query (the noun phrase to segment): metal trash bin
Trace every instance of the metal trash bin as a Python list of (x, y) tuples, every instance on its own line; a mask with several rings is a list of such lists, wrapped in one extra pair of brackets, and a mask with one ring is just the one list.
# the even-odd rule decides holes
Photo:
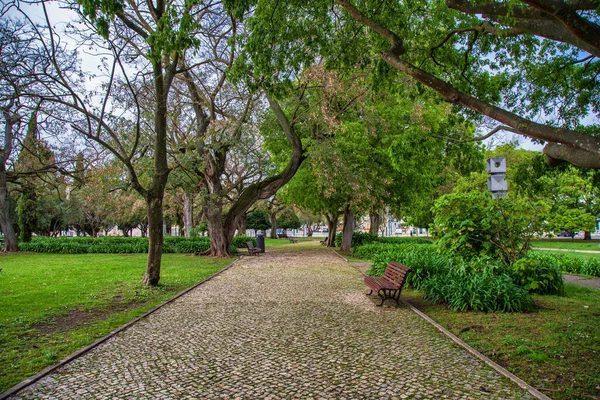
[(259, 252), (264, 253), (265, 251), (265, 242), (264, 237), (262, 234), (258, 233), (256, 237), (256, 247), (260, 249), (261, 251)]

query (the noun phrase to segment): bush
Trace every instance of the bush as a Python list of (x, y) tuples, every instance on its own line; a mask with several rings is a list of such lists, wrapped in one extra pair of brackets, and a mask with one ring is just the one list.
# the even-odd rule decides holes
[(237, 236), (234, 236), (233, 240), (232, 241), (232, 247), (236, 248), (244, 248), (246, 247), (246, 243), (247, 241), (251, 241), (255, 247), (256, 245), (256, 238), (245, 235), (241, 235)]
[(523, 258), (513, 263), (511, 273), (512, 278), (515, 283), (527, 290), (531, 293), (557, 295), (564, 295), (564, 280), (562, 276), (561, 269), (556, 265), (543, 262), (543, 260), (532, 258)]
[(389, 250), (376, 254), (373, 259), (374, 262), (366, 273), (370, 275), (379, 276), (384, 272), (388, 263), (392, 260), (408, 266), (413, 269), (413, 273), (408, 275), (406, 283), (410, 286), (418, 290), (422, 289), (423, 283), (434, 276), (447, 274), (451, 269), (455, 267), (456, 261), (444, 255), (437, 253), (434, 246), (419, 244), (413, 245), (407, 244), (405, 245), (392, 246), (388, 245)]
[[(354, 247), (352, 251), (353, 256), (361, 259), (372, 260), (379, 253), (406, 249), (414, 245), (433, 245), (433, 243), (427, 239), (417, 238), (414, 239), (410, 238), (379, 238), (382, 239), (408, 239), (406, 240), (397, 240), (386, 242), (384, 241), (362, 245), (357, 247)], [(435, 247), (431, 247), (430, 250), (435, 252)]]
[[(34, 237), (30, 243), (19, 243), (19, 249), (22, 251), (28, 251), (46, 253), (74, 254), (91, 253), (111, 253), (115, 254), (136, 253), (148, 253), (148, 238), (130, 237), (60, 237), (56, 238), (46, 237)], [(164, 238), (163, 247), (163, 253), (196, 253), (204, 251), (210, 248), (210, 242), (208, 237), (203, 237), (192, 239), (188, 239), (184, 237), (172, 237), (168, 236)]]
[(600, 260), (596, 259), (586, 259), (582, 257), (575, 256), (568, 254), (557, 254), (537, 252), (531, 252), (529, 258), (540, 261), (541, 264), (547, 267), (552, 267), (561, 271), (577, 274), (581, 274), (600, 277)]
[(513, 197), (493, 199), (490, 193), (475, 190), (466, 193), (456, 192), (442, 196), (436, 201), (433, 210), (435, 217), (432, 231), (437, 238), (440, 249), (450, 254), (458, 255), (466, 259), (476, 258), (482, 256), (491, 257), (502, 260), (507, 266), (528, 254), (531, 239), (536, 235), (544, 231), (546, 218), (549, 206), (542, 202), (533, 202), (527, 199)]
[[(353, 232), (352, 237), (352, 247), (357, 247), (375, 243), (400, 244), (415, 243), (419, 244), (432, 243), (430, 239), (415, 237), (380, 237), (374, 234), (359, 232)], [(340, 248), (342, 239), (342, 233), (336, 235), (335, 240), (335, 246)]]
[(507, 273), (505, 268), (499, 267), (489, 259), (471, 260), (468, 265), (462, 258), (448, 256), (437, 252), (436, 247), (426, 244), (407, 244), (398, 246), (386, 245), (388, 249), (377, 253), (374, 257), (374, 261), (367, 274), (378, 276), (383, 273), (387, 264), (393, 260), (410, 267), (413, 271), (407, 278), (406, 284), (415, 289), (423, 291), (425, 298), (435, 302), (447, 304), (450, 309), (457, 311), (473, 310), (487, 312), (519, 312), (532, 308), (533, 303), (526, 290), (516, 285)]
[(522, 312), (533, 308), (533, 302), (526, 290), (519, 286), (515, 285), (509, 276), (505, 274), (496, 275), (488, 271), (477, 271), (473, 269), (467, 269), (468, 273), (459, 269), (446, 274), (437, 275), (423, 283), (424, 298), (437, 303), (444, 303), (453, 311), (510, 312)]
[(192, 239), (178, 242), (176, 246), (176, 253), (200, 253), (210, 249), (210, 240), (204, 240), (200, 238), (195, 238), (197, 239)]

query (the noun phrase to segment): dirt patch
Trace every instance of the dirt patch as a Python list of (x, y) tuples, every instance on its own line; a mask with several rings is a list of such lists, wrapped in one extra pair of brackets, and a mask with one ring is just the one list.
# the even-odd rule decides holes
[[(33, 324), (32, 327), (42, 335), (49, 335), (67, 332), (94, 322), (104, 320), (113, 314), (124, 311), (136, 308), (144, 304), (143, 302), (132, 302), (127, 304), (117, 303), (113, 303), (110, 307), (105, 309), (85, 310), (77, 309), (69, 311), (67, 314), (55, 316), (43, 321)], [(114, 299), (118, 302), (118, 297)]]

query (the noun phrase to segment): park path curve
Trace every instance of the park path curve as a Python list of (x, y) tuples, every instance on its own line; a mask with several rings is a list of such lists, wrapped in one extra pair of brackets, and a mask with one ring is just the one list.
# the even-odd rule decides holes
[(77, 359), (16, 394), (13, 399), (277, 399), (281, 398), (362, 399), (481, 399), (515, 399), (530, 398), (526, 392), (456, 345), (404, 305), (398, 308), (379, 308), (366, 296), (360, 273), (331, 252), (305, 251), (290, 253), (269, 253), (254, 257), (244, 257), (228, 270), (164, 307)]

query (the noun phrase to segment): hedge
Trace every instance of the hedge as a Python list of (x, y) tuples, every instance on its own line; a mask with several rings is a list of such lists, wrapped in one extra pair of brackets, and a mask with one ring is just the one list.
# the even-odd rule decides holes
[[(432, 243), (431, 240), (425, 238), (419, 237), (381, 237), (373, 234), (360, 232), (353, 232), (352, 237), (352, 242), (351, 246), (354, 248), (355, 247), (363, 246), (369, 244), (376, 243), (399, 244), (405, 244), (410, 243), (421, 244)], [(335, 241), (335, 246), (340, 248), (342, 240), (342, 234), (336, 234)]]
[[(90, 253), (148, 253), (148, 238), (132, 237), (55, 237), (34, 237), (31, 242), (27, 243), (23, 242), (19, 243), (19, 250), (43, 253), (77, 254)], [(183, 237), (178, 237), (166, 236), (163, 242), (163, 253), (200, 253), (210, 249), (210, 239), (207, 237), (199, 237), (190, 239)], [(232, 253), (237, 252), (237, 248), (245, 247), (246, 241), (251, 241), (256, 245), (255, 239), (243, 235), (234, 237), (233, 242), (230, 249)]]

